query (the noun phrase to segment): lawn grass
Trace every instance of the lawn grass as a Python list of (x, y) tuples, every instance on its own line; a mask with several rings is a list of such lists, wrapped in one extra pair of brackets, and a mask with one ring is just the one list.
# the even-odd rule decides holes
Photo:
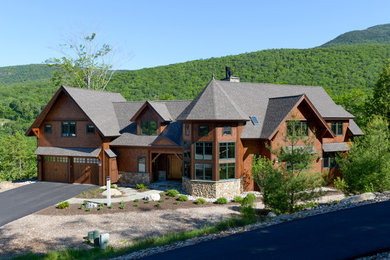
[(133, 252), (148, 248), (166, 245), (172, 243), (210, 234), (226, 230), (231, 228), (240, 227), (258, 222), (261, 218), (255, 217), (232, 216), (232, 217), (217, 223), (213, 226), (208, 226), (190, 231), (174, 233), (169, 233), (165, 235), (152, 237), (146, 239), (136, 240), (133, 245), (119, 248), (114, 248), (110, 247), (104, 251), (97, 248), (88, 250), (87, 249), (73, 250), (69, 249), (55, 252), (51, 252), (45, 255), (32, 254), (32, 253), (14, 258), (17, 259), (23, 260), (32, 259), (42, 259), (46, 260), (67, 259), (103, 259), (115, 257), (132, 253)]

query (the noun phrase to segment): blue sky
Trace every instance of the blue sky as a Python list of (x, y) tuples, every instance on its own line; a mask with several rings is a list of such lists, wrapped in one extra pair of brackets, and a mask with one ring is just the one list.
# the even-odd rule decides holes
[(0, 20), (0, 66), (18, 65), (44, 62), (48, 58), (62, 56), (55, 48), (71, 34), (96, 32), (99, 40), (115, 46), (121, 59), (117, 67), (123, 69), (136, 69), (164, 65), (198, 59), (223, 56), (274, 48), (308, 48), (318, 46), (347, 31), (362, 29), (379, 24), (390, 23), (390, 0), (370, 0), (284, 1), (280, 0), (266, 1), (232, 1), (228, 0), (220, 1), (169, 1), (140, 1), (120, 0), (104, 1), (98, 0), (34, 1), (2, 0)]

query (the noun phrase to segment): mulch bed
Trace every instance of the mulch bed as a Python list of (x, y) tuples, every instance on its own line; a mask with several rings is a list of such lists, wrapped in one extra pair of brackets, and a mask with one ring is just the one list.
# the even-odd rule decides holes
[[(85, 209), (79, 209), (81, 204), (72, 204), (69, 208), (63, 209), (59, 209), (54, 206), (42, 210), (37, 214), (46, 215), (77, 215), (100, 214), (107, 214), (125, 212), (143, 212), (155, 210), (170, 210), (188, 208), (215, 207), (213, 206), (226, 206), (235, 207), (233, 208), (239, 211), (240, 203), (229, 202), (229, 203), (222, 205), (217, 204), (209, 202), (204, 204), (198, 205), (193, 201), (177, 201), (176, 198), (168, 198), (163, 197), (164, 202), (152, 201), (148, 203), (144, 200), (140, 200), (137, 202), (132, 202), (134, 201), (124, 203), (125, 207), (124, 209), (120, 209), (120, 203), (112, 203), (113, 207), (112, 209), (108, 208), (105, 204), (102, 210), (98, 210), (97, 208), (94, 208), (89, 211)], [(160, 203), (160, 206), (155, 206)], [(134, 206), (136, 204), (139, 206)], [(178, 204), (174, 203), (178, 202)]]

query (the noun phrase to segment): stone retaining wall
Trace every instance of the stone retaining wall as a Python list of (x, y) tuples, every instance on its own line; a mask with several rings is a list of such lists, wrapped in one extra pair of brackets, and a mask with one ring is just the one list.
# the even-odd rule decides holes
[(139, 184), (146, 184), (144, 185), (150, 184), (150, 174), (148, 173), (141, 173), (123, 172), (119, 172), (119, 178), (118, 183), (123, 185), (126, 184), (132, 185)]
[(210, 198), (229, 197), (233, 197), (242, 193), (243, 189), (242, 188), (241, 179), (237, 179), (214, 182), (216, 181), (207, 181), (191, 180), (184, 177), (182, 179), (182, 185), (183, 189), (193, 196), (199, 197)]

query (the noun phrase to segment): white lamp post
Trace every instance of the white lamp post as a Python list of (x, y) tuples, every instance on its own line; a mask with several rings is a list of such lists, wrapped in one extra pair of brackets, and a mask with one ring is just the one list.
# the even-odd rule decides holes
[(110, 190), (111, 186), (110, 181), (110, 176), (107, 176), (106, 183), (107, 187), (106, 191), (107, 189), (107, 205), (108, 207), (111, 206), (111, 192)]

